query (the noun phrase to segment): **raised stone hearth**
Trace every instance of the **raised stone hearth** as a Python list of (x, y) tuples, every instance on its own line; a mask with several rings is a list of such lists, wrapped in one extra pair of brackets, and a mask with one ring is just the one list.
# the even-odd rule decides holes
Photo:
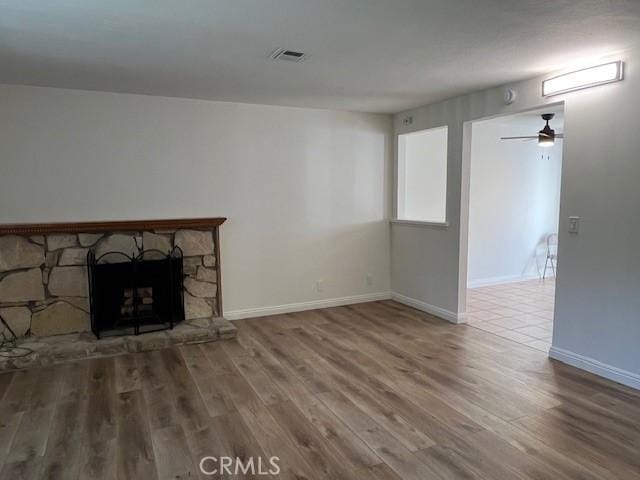
[[(45, 358), (45, 345), (58, 343), (41, 340), (45, 337), (62, 335), (88, 344), (73, 350), (100, 351), (102, 347), (91, 347), (89, 294), (87, 272), (87, 254), (91, 248), (99, 256), (107, 252), (118, 251), (134, 257), (142, 250), (155, 249), (167, 254), (175, 245), (183, 250), (184, 258), (184, 281), (185, 317), (187, 321), (221, 322), (221, 293), (219, 262), (218, 227), (225, 219), (195, 219), (129, 222), (93, 222), (81, 224), (0, 225), (0, 314), (22, 343), (39, 346), (38, 355)], [(182, 325), (166, 337), (159, 333), (145, 334), (146, 340), (123, 340), (119, 348), (131, 351), (137, 348), (132, 346), (154, 342), (151, 338), (164, 339), (171, 343), (190, 327)], [(211, 340), (220, 337), (217, 325), (212, 333), (196, 332)], [(2, 324), (0, 334), (9, 339), (9, 331)], [(107, 343), (118, 344), (117, 340), (107, 339)], [(226, 324), (226, 334), (231, 331)], [(81, 334), (74, 337), (68, 334)]]
[(202, 343), (233, 338), (236, 336), (236, 327), (225, 318), (206, 318), (181, 322), (172, 329), (138, 335), (129, 335), (108, 337), (98, 340), (92, 333), (88, 332), (40, 337), (34, 336), (20, 339), (8, 352), (9, 356), (0, 356), (0, 372), (49, 365), (87, 358), (94, 358), (167, 348), (173, 345)]

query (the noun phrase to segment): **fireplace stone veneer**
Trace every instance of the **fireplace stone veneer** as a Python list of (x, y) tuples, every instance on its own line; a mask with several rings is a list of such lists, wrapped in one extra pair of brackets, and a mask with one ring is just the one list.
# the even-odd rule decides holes
[[(219, 244), (219, 228), (225, 218), (175, 220), (9, 225), (0, 225), (0, 314), (18, 337), (39, 337), (88, 331), (90, 327), (90, 315), (87, 268), (87, 252), (92, 248), (99, 257), (102, 252), (119, 251), (135, 257), (141, 249), (148, 250), (155, 249), (168, 252), (177, 245), (184, 253), (184, 303), (186, 320), (220, 318), (222, 310)], [(6, 327), (1, 325), (0, 332), (9, 337)]]

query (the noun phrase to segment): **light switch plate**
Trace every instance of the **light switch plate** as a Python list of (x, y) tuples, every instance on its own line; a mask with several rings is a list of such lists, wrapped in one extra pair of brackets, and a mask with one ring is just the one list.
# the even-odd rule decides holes
[(569, 233), (575, 234), (579, 233), (580, 221), (580, 217), (575, 216), (571, 216), (570, 218), (569, 216)]

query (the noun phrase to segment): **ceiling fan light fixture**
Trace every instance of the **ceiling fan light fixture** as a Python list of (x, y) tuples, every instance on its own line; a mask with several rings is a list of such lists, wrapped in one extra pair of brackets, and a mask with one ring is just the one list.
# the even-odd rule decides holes
[(556, 139), (564, 139), (564, 133), (556, 133), (555, 130), (550, 127), (549, 122), (556, 115), (553, 113), (546, 113), (541, 115), (542, 119), (546, 121), (546, 124), (543, 129), (539, 131), (537, 135), (526, 136), (514, 136), (500, 137), (500, 140), (521, 140), (526, 141), (533, 140), (537, 140), (538, 145), (542, 147), (549, 147), (554, 145)]
[(539, 131), (538, 136), (538, 145), (542, 147), (549, 147), (555, 145), (555, 130), (550, 127), (549, 122), (555, 115), (552, 112), (547, 114), (543, 114), (542, 117), (546, 122), (545, 127)]
[(542, 147), (550, 147), (554, 145), (555, 144), (555, 140), (554, 138), (550, 138), (539, 135), (538, 140), (538, 145)]

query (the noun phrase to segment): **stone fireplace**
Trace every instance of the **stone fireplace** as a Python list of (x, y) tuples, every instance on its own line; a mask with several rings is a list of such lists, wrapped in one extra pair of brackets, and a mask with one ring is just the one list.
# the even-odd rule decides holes
[[(169, 252), (176, 246), (183, 252), (183, 285), (185, 320), (220, 318), (222, 310), (219, 237), (218, 230), (225, 218), (176, 220), (9, 225), (0, 225), (0, 314), (17, 337), (40, 337), (90, 331), (90, 313), (87, 262), (87, 255), (90, 249), (98, 256), (105, 252), (121, 252), (133, 258), (143, 249)], [(7, 337), (6, 327), (2, 325), (0, 330)]]

